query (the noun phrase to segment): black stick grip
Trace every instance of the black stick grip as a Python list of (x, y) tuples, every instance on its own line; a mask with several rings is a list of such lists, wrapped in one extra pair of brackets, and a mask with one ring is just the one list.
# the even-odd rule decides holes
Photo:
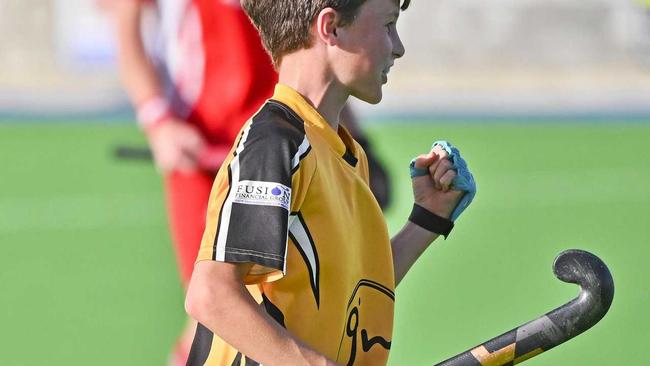
[[(219, 169), (229, 153), (230, 147), (226, 145), (208, 145), (201, 151), (196, 158), (197, 166), (201, 169), (208, 172), (216, 173)], [(119, 145), (113, 149), (113, 153), (116, 158), (120, 160), (134, 160), (149, 162), (153, 162), (153, 155), (151, 150), (147, 147)]]
[(589, 329), (604, 317), (611, 305), (614, 293), (614, 282), (609, 270), (603, 261), (593, 254), (580, 250), (568, 250), (561, 253), (554, 261), (553, 270), (557, 278), (565, 282), (578, 284), (581, 288), (579, 295), (568, 303), (536, 319), (436, 365), (437, 366), (502, 366), (518, 364), (563, 343)]
[(117, 146), (113, 149), (113, 153), (116, 158), (126, 160), (133, 160), (152, 161), (153, 158), (151, 150), (145, 146), (140, 147), (138, 146), (129, 146), (121, 145)]

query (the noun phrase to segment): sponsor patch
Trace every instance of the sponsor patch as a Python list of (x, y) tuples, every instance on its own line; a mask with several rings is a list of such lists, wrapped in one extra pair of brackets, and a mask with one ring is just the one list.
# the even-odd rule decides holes
[(291, 189), (288, 187), (279, 183), (254, 181), (240, 181), (234, 188), (234, 203), (263, 206), (270, 206), (281, 207), (288, 211), (290, 210), (291, 194)]

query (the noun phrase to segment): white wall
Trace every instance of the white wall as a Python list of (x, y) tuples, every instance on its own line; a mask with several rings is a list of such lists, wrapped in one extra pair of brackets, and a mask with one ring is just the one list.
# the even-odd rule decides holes
[(650, 27), (648, 14), (631, 0), (414, 0), (410, 9), (403, 13), (398, 26), (407, 49), (405, 57), (397, 62), (386, 89), (384, 102), (378, 107), (368, 107), (359, 103), (360, 110), (379, 115), (391, 114), (396, 111), (419, 114), (434, 112), (441, 114), (454, 113), (480, 113), (486, 111), (502, 114), (512, 113), (537, 114), (546, 112), (583, 111), (590, 113), (625, 111), (650, 111)]
[(23, 112), (44, 115), (52, 113), (85, 113), (124, 104), (124, 99), (115, 69), (114, 47), (108, 22), (95, 5), (95, 0), (0, 0), (0, 112), (19, 113)]
[[(551, 101), (537, 104), (534, 108), (559, 107), (581, 108), (601, 99), (634, 104), (650, 94), (650, 27), (646, 13), (631, 0), (413, 0), (411, 7), (403, 14), (398, 25), (408, 51), (406, 57), (397, 63), (386, 91), (384, 107), (399, 113), (400, 109), (463, 110), (467, 108), (489, 109), (510, 108), (529, 103), (522, 99)], [(0, 0), (0, 109), (31, 110), (37, 105), (44, 109), (91, 109), (124, 101), (116, 75), (109, 26), (95, 7), (96, 0)]]
[(574, 66), (600, 63), (627, 62), (650, 35), (644, 31), (645, 19), (643, 12), (630, 0), (437, 0), (423, 1), (414, 0), (410, 10), (403, 14), (400, 29), (410, 46), (413, 55), (407, 63), (426, 67), (462, 67), (553, 66), (561, 65)]

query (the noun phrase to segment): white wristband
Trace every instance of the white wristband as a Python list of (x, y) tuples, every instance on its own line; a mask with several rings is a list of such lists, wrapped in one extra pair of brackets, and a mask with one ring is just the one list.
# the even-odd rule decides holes
[(136, 113), (138, 123), (142, 129), (149, 129), (171, 115), (168, 102), (163, 98), (159, 96), (155, 96), (138, 105)]

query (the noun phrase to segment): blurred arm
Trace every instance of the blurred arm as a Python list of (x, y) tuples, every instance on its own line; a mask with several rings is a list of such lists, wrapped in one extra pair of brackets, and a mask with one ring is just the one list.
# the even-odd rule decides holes
[(346, 104), (341, 112), (340, 121), (348, 130), (365, 151), (368, 161), (370, 177), (370, 187), (378, 202), (381, 208), (384, 209), (390, 204), (391, 198), (391, 187), (390, 178), (384, 165), (376, 155), (367, 137), (359, 125), (358, 120), (354, 114), (349, 104)]
[(138, 119), (141, 125), (145, 130), (157, 166), (161, 172), (182, 171), (186, 172), (196, 170), (198, 166), (198, 159), (206, 144), (197, 128), (175, 117), (171, 112), (167, 103), (163, 98), (161, 84), (154, 66), (146, 53), (141, 34), (141, 21), (146, 4), (140, 0), (113, 0), (109, 9), (112, 15), (115, 27), (118, 50), (118, 61), (121, 80), (138, 115)]
[(136, 0), (114, 0), (110, 6), (110, 10), (114, 21), (118, 50), (118, 61), (121, 80), (134, 106), (154, 97), (161, 95), (161, 86), (155, 68), (146, 53), (141, 34), (141, 18), (145, 6), (147, 6), (144, 2)]

